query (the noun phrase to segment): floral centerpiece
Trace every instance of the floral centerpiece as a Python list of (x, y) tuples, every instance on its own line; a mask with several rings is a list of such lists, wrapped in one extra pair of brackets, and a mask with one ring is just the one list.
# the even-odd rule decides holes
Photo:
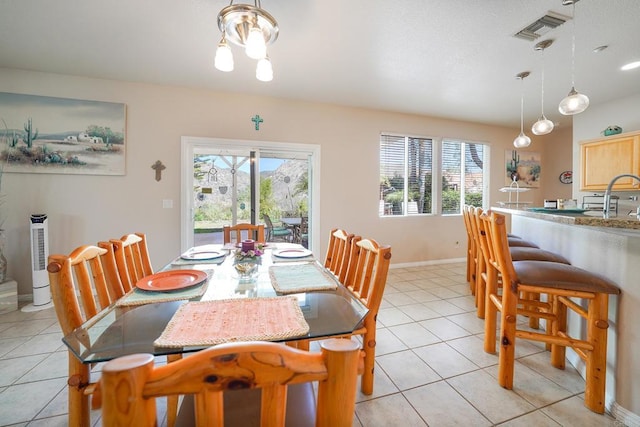
[(240, 279), (250, 279), (258, 272), (258, 267), (261, 263), (261, 257), (264, 252), (263, 251), (264, 245), (259, 243), (245, 241), (241, 243), (241, 248), (237, 249), (234, 256), (234, 266), (240, 277)]

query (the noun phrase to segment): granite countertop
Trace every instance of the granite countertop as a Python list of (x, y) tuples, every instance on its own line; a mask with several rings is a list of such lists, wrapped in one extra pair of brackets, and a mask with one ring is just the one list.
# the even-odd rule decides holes
[(537, 212), (524, 209), (513, 209), (498, 207), (492, 207), (491, 209), (497, 212), (510, 214), (545, 220), (564, 224), (621, 229), (634, 230), (640, 230), (640, 221), (637, 216), (625, 216), (619, 215), (604, 219), (601, 211), (587, 211), (583, 213), (566, 213), (559, 210), (553, 210), (550, 212)]

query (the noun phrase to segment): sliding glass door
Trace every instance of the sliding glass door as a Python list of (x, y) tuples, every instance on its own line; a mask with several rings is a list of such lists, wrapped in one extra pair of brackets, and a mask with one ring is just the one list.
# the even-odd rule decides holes
[(251, 143), (233, 142), (231, 148), (228, 141), (185, 137), (183, 143), (182, 247), (184, 251), (188, 247), (212, 243), (222, 243), (222, 226), (243, 223), (265, 224), (267, 240), (299, 243), (312, 249), (314, 224), (314, 199), (313, 185), (318, 155), (315, 146), (300, 146), (296, 144)]

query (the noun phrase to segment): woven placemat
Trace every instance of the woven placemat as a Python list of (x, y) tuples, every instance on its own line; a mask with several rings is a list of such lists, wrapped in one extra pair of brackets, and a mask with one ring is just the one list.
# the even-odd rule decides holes
[(275, 291), (281, 294), (288, 294), (305, 292), (334, 290), (338, 288), (334, 276), (315, 262), (307, 262), (305, 263), (285, 263), (269, 267), (269, 273), (272, 285)]
[(270, 298), (230, 299), (186, 303), (179, 308), (159, 338), (155, 340), (154, 345), (162, 347), (173, 347), (206, 346), (235, 341), (250, 341), (257, 340), (276, 341), (306, 335), (309, 330), (309, 326), (305, 320), (296, 297), (275, 297)]
[(115, 306), (135, 306), (154, 303), (168, 302), (172, 301), (187, 300), (201, 297), (206, 291), (214, 270), (203, 270), (207, 275), (207, 279), (200, 285), (195, 286), (182, 290), (167, 292), (158, 292), (141, 290), (137, 288), (132, 289), (131, 291), (116, 301)]

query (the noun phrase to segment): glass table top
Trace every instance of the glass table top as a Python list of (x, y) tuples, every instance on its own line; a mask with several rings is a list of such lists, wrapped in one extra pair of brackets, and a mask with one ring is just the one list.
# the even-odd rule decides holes
[[(184, 353), (199, 350), (203, 347), (176, 348), (160, 347), (154, 346), (154, 342), (162, 333), (174, 314), (185, 301), (173, 301), (152, 303), (134, 306), (118, 306), (114, 304), (108, 307), (68, 335), (63, 338), (64, 342), (75, 355), (84, 363), (93, 363), (107, 361), (124, 355), (136, 353), (149, 353), (157, 356)], [(206, 292), (198, 300), (206, 301), (233, 298), (257, 298), (278, 296), (271, 283), (269, 267), (275, 263), (283, 268), (289, 265), (308, 261), (286, 260), (275, 260), (269, 248), (261, 258), (257, 275), (251, 280), (241, 279), (234, 266), (233, 250), (224, 260), (199, 261), (191, 264), (179, 258), (162, 270), (177, 269), (195, 269), (211, 272)], [(320, 338), (348, 334), (360, 327), (368, 309), (343, 286), (336, 281), (337, 287), (336, 291), (307, 292), (295, 294), (304, 317), (309, 326), (308, 334), (292, 339)], [(207, 245), (207, 249), (215, 246), (220, 251), (221, 245)]]

